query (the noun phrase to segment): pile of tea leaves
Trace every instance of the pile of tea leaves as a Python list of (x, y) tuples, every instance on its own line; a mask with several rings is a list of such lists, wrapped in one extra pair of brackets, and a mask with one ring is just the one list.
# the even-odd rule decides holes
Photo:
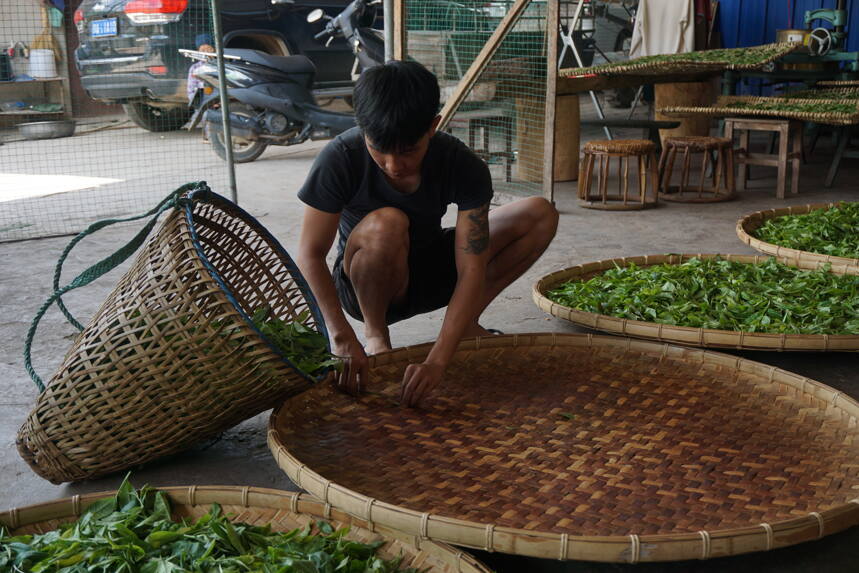
[(307, 374), (314, 375), (322, 373), (326, 368), (339, 366), (340, 362), (330, 353), (326, 337), (316, 330), (307, 325), (310, 317), (310, 310), (304, 310), (290, 323), (276, 317), (271, 317), (269, 309), (262, 308), (256, 310), (252, 317), (253, 323), (268, 340), (273, 344), (298, 368)]
[(838, 334), (859, 335), (859, 276), (838, 276), (822, 270), (804, 271), (781, 264), (772, 258), (757, 264), (741, 263), (720, 258), (707, 259), (693, 258), (681, 264), (663, 264), (642, 268), (635, 265), (610, 269), (586, 281), (567, 281), (546, 295), (556, 303), (582, 311), (627, 319), (698, 328), (752, 332), (796, 334)]
[(787, 215), (767, 220), (754, 232), (755, 237), (763, 241), (788, 248), (834, 256), (859, 259), (859, 201), (850, 203), (840, 203), (837, 207), (812, 211), (806, 214)]
[(274, 531), (269, 527), (230, 522), (216, 503), (208, 513), (196, 520), (178, 522), (171, 519), (169, 500), (165, 494), (147, 487), (135, 490), (126, 479), (113, 497), (103, 499), (90, 506), (78, 520), (43, 534), (11, 536), (0, 527), (0, 571), (28, 573), (231, 573), (250, 572), (273, 573), (388, 573), (392, 572), (419, 573), (415, 568), (400, 569), (401, 559), (383, 560), (375, 555), (383, 541), (366, 544), (345, 539), (349, 528), (336, 530), (326, 521), (317, 522), (318, 533), (312, 535), (310, 526), (283, 533)]

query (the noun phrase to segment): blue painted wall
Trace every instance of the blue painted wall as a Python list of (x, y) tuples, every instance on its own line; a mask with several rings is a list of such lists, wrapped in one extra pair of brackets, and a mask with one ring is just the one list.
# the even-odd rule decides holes
[[(804, 15), (806, 11), (821, 8), (836, 8), (837, 0), (720, 0), (719, 25), (723, 47), (729, 48), (759, 45), (776, 41), (776, 30), (791, 28), (791, 15), (793, 28), (804, 28)], [(848, 51), (859, 51), (859, 0), (847, 0), (848, 22), (846, 29)], [(762, 80), (747, 79), (744, 85), (739, 86), (738, 93), (761, 95), (768, 95), (773, 90), (762, 86)], [(826, 24), (819, 20), (812, 23), (812, 27), (820, 27)]]
[[(719, 23), (723, 46), (730, 48), (766, 44), (776, 40), (776, 30), (789, 28), (791, 15), (794, 28), (804, 28), (804, 13), (809, 10), (824, 8), (835, 8), (837, 0), (721, 0)], [(848, 22), (846, 31), (848, 35), (847, 50), (852, 51), (859, 51), (859, 0), (847, 0)], [(816, 21), (812, 27), (824, 26), (822, 21)]]

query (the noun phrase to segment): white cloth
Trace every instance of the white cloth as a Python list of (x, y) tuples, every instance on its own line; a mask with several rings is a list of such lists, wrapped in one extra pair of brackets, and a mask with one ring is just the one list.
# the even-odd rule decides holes
[(695, 29), (694, 0), (640, 0), (634, 24), (630, 50), (630, 58), (664, 54), (674, 54), (694, 51)]

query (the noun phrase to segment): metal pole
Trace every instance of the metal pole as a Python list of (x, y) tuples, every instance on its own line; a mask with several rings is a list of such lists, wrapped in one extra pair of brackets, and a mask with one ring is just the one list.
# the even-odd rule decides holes
[[(574, 33), (580, 20), (581, 14), (584, 4), (584, 0), (579, 0), (578, 5), (569, 29), (569, 46), (579, 66), (584, 68), (583, 61), (575, 44), (574, 39)], [(596, 96), (594, 91), (589, 91), (592, 102), (600, 119), (605, 119), (605, 116)], [(606, 125), (602, 127), (608, 139), (612, 141), (613, 137), (611, 131)], [(562, 62), (560, 59), (558, 64), (559, 68)], [(561, 33), (563, 36), (563, 29)]]
[[(220, 15), (220, 0), (211, 0), (215, 45), (219, 78), (218, 86), (220, 98), (222, 121), (222, 125), (228, 174), (229, 179), (230, 197), (233, 202), (238, 203), (237, 191), (231, 134), (231, 127), (229, 119), (229, 97), (227, 91), (225, 72), (223, 46), (223, 38)], [(215, 133), (210, 136), (216, 137)]]
[(384, 29), (384, 39), (385, 53), (384, 55), (386, 63), (394, 59), (394, 0), (384, 0), (383, 5)]

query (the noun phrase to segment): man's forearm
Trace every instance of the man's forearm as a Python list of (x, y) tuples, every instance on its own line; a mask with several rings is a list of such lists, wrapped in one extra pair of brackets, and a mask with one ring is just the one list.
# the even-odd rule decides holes
[(437, 340), (427, 358), (427, 362), (437, 363), (445, 366), (449, 363), (459, 344), (468, 325), (476, 318), (473, 301), (481, 299), (485, 286), (485, 269), (473, 269), (466, 272), (461, 273), (446, 311), (443, 323)]
[(324, 318), (328, 331), (333, 340), (339, 340), (345, 337), (354, 336), (354, 332), (345, 317), (337, 294), (332, 275), (324, 258), (314, 257), (301, 257), (297, 262), (304, 277), (307, 281), (316, 299)]

